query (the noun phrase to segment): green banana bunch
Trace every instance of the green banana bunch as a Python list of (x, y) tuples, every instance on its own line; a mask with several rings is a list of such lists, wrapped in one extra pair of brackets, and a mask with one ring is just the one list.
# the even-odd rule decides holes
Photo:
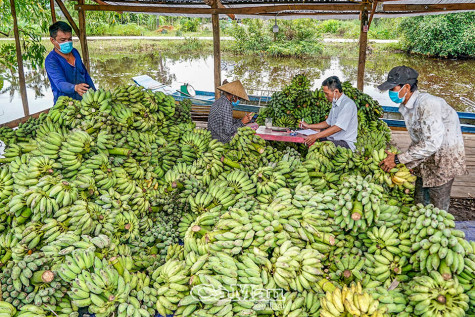
[(271, 262), (273, 262), (274, 268), (274, 274), (273, 278), (278, 286), (286, 290), (296, 290), (302, 293), (304, 289), (309, 290), (314, 289), (314, 284), (319, 280), (318, 276), (323, 275), (322, 266), (322, 256), (318, 251), (311, 249), (301, 249), (296, 246), (292, 246), (291, 241), (286, 241), (279, 247), (275, 247)]
[(227, 186), (233, 189), (233, 192), (237, 194), (236, 198), (243, 195), (253, 195), (256, 191), (256, 184), (252, 182), (247, 173), (241, 170), (234, 170), (225, 176), (224, 174), (220, 175), (219, 179), (225, 180), (227, 182)]
[(243, 127), (238, 129), (236, 133), (229, 143), (229, 147), (247, 154), (254, 152), (258, 154), (263, 154), (265, 150), (265, 141), (261, 137), (257, 136), (255, 130), (249, 127)]
[(0, 301), (0, 316), (5, 317), (14, 317), (17, 311), (15, 307), (9, 303), (4, 301)]
[(191, 225), (187, 230), (185, 234), (184, 240), (184, 244), (185, 252), (190, 252), (192, 251), (200, 255), (207, 254), (209, 250), (210, 246), (207, 242), (208, 240), (208, 234), (212, 229), (218, 220), (221, 213), (218, 209), (214, 209), (200, 215)]
[[(273, 302), (271, 307), (275, 306), (276, 314), (278, 316), (320, 316), (320, 294), (305, 290), (301, 293), (298, 292), (286, 293), (280, 303), (278, 300), (276, 303)], [(277, 309), (279, 306), (283, 308), (281, 310)]]
[(22, 306), (15, 316), (30, 317), (34, 317), (32, 316), (39, 317), (46, 317), (50, 314), (49, 313), (50, 310), (46, 310), (41, 307), (39, 307), (35, 305), (30, 304)]
[(14, 179), (13, 179), (8, 167), (4, 166), (2, 168), (1, 166), (0, 177), (0, 200), (3, 200), (10, 197), (12, 195), (13, 191), (13, 187)]
[(345, 254), (341, 256), (337, 256), (331, 260), (329, 268), (330, 271), (329, 274), (330, 279), (337, 282), (341, 285), (349, 285), (354, 281), (358, 281), (362, 282), (365, 276), (365, 272), (363, 269), (365, 265), (365, 260), (362, 256), (356, 255), (351, 255)]
[(232, 255), (236, 255), (241, 253), (243, 249), (249, 248), (250, 245), (254, 242), (255, 232), (252, 228), (251, 220), (248, 213), (243, 210), (235, 208), (234, 207), (220, 217), (215, 226), (215, 230), (207, 235), (210, 244), (209, 249), (215, 252), (223, 252)]
[(33, 304), (40, 306), (47, 303), (53, 306), (62, 298), (67, 290), (46, 264), (50, 261), (41, 253), (35, 253), (31, 255), (27, 255), (21, 260), (15, 263), (11, 262), (3, 269), (0, 279), (2, 283), (2, 295), (4, 300), (10, 303), (17, 308), (21, 308), (29, 304)]
[(251, 180), (256, 184), (256, 192), (258, 196), (262, 194), (266, 195), (270, 195), (278, 189), (286, 186), (286, 181), (285, 177), (281, 174), (277, 172), (273, 172), (272, 167), (263, 167), (256, 170), (254, 174), (251, 176)]
[(410, 307), (408, 310), (408, 302), (406, 297), (399, 289), (389, 290), (383, 287), (377, 287), (371, 293), (374, 299), (378, 300), (381, 307), (385, 308), (387, 313), (394, 314), (398, 314), (398, 316), (410, 316)]
[(410, 255), (412, 243), (410, 239), (410, 232), (399, 233), (392, 228), (389, 228), (384, 225), (380, 227), (374, 227), (366, 232), (367, 238), (363, 240), (368, 250), (367, 252), (380, 255), (383, 250), (385, 250), (394, 255), (398, 255), (403, 254), (407, 256)]
[(384, 287), (389, 287), (392, 281), (395, 279), (401, 282), (404, 281), (408, 281), (409, 277), (406, 275), (408, 271), (412, 269), (412, 265), (408, 265), (408, 259), (404, 256), (395, 256), (387, 250), (382, 250), (380, 255), (366, 253), (365, 271), (371, 276), (371, 280), (377, 281), (383, 284)]
[(415, 277), (407, 286), (406, 290), (406, 294), (409, 300), (409, 304), (413, 307), (413, 315), (420, 315), (429, 314), (432, 316), (443, 316), (447, 314), (454, 314), (464, 316), (469, 307), (469, 297), (463, 293), (463, 288), (459, 283), (457, 278), (445, 280), (439, 272), (435, 271), (431, 271), (429, 275)]
[(186, 263), (182, 261), (170, 260), (162, 266), (158, 268), (152, 273), (151, 278), (155, 281), (157, 290), (157, 295), (156, 310), (163, 316), (170, 314), (178, 309), (178, 304), (189, 292), (189, 286), (186, 284), (190, 281), (189, 268), (187, 268)]
[(379, 301), (374, 299), (365, 289), (363, 289), (360, 283), (352, 284), (350, 288), (345, 285), (342, 289), (336, 288), (331, 292), (326, 292), (325, 296), (320, 299), (321, 303), (321, 307), (320, 316), (324, 317), (353, 316), (388, 316), (385, 312), (384, 308), (380, 307)]
[(380, 210), (380, 202), (384, 190), (380, 185), (372, 183), (372, 180), (370, 176), (364, 178), (360, 176), (350, 176), (340, 185), (340, 199), (336, 205), (335, 216), (335, 224), (339, 225), (342, 229), (351, 230), (354, 232), (362, 232), (366, 231), (368, 227), (372, 226), (373, 222), (379, 218)]

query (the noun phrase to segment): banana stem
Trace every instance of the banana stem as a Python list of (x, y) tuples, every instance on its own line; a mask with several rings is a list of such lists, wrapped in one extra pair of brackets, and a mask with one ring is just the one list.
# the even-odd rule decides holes
[(194, 225), (192, 228), (192, 230), (194, 234), (205, 235), (207, 232), (207, 230), (198, 225)]
[(52, 282), (54, 278), (54, 274), (52, 271), (48, 270), (44, 270), (42, 271), (38, 271), (34, 273), (31, 279), (32, 284), (36, 285), (44, 283), (48, 283)]
[(129, 149), (121, 148), (115, 148), (111, 149), (108, 149), (108, 153), (112, 155), (116, 155), (127, 156), (129, 155), (131, 151)]

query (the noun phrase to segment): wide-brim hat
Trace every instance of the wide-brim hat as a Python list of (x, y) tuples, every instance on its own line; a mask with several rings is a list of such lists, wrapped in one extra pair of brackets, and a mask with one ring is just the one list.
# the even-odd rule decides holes
[(245, 100), (249, 101), (249, 98), (242, 84), (239, 80), (238, 80), (231, 82), (218, 87), (216, 88), (218, 89), (238, 97)]

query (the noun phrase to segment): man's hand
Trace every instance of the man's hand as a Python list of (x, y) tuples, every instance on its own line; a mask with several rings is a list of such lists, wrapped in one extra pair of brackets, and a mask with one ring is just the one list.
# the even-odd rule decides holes
[(248, 124), (251, 120), (254, 115), (255, 114), (251, 112), (251, 113), (245, 115), (241, 120), (243, 124)]
[(311, 124), (309, 124), (302, 120), (300, 123), (300, 128), (304, 129), (308, 129), (310, 125)]
[(317, 134), (312, 134), (314, 135), (310, 135), (305, 138), (305, 141), (304, 141), (307, 146), (311, 146), (317, 139)]
[(388, 151), (384, 151), (387, 153), (387, 157), (382, 161), (379, 164), (379, 165), (385, 172), (389, 172), (392, 168), (396, 167), (396, 163), (394, 162), (395, 156), (395, 154)]
[(74, 90), (81, 96), (87, 92), (89, 88), (89, 85), (82, 83), (83, 84), (79, 84), (75, 85)]

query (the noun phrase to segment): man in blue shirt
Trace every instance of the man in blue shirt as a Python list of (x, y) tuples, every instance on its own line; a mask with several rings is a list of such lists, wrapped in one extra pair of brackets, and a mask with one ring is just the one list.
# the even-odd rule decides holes
[(72, 29), (67, 23), (59, 21), (50, 26), (50, 39), (55, 48), (47, 56), (45, 62), (45, 66), (51, 85), (54, 97), (54, 104), (60, 96), (67, 96), (77, 100), (81, 100), (84, 93), (91, 88), (95, 90), (95, 86), (82, 61), (79, 52), (73, 48), (72, 41)]
[(309, 124), (302, 121), (300, 126), (306, 129), (311, 129), (320, 130), (320, 132), (309, 136), (305, 139), (305, 143), (310, 146), (318, 139), (322, 141), (327, 140), (332, 142), (337, 146), (348, 148), (354, 151), (356, 147), (355, 144), (357, 140), (358, 125), (357, 108), (355, 102), (342, 92), (342, 84), (337, 76), (331, 76), (323, 81), (322, 85), (324, 94), (329, 102), (332, 102), (332, 107), (328, 117), (325, 121), (315, 124)]

